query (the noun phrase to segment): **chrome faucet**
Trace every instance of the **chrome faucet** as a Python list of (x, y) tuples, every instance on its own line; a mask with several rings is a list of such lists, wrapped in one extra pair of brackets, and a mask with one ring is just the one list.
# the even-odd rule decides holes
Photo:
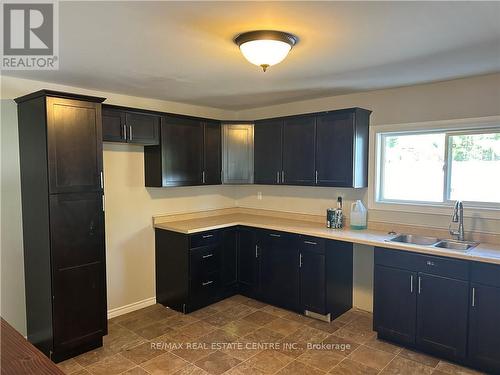
[(449, 228), (449, 233), (453, 236), (457, 236), (458, 241), (464, 241), (464, 234), (463, 213), (463, 205), (462, 201), (457, 200), (455, 204), (453, 214), (451, 219), (452, 223), (459, 223), (458, 227), (458, 231), (454, 230), (451, 229), (451, 222)]

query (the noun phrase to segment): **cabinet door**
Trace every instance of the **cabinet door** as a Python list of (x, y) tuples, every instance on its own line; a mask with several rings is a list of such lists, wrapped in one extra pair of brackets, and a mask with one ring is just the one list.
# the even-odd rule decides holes
[(102, 108), (102, 133), (103, 141), (116, 142), (121, 142), (125, 143), (127, 140), (127, 131), (125, 125), (125, 119), (124, 112), (116, 110)]
[(241, 293), (255, 298), (260, 292), (260, 272), (259, 251), (256, 243), (254, 230), (250, 228), (238, 228), (238, 281)]
[(48, 139), (49, 183), (49, 192), (54, 193), (94, 191), (101, 191), (102, 148), (101, 104), (67, 99), (48, 97), (47, 103)]
[(234, 228), (223, 230), (222, 237), (222, 247), (221, 270), (221, 283), (222, 287), (226, 288), (236, 285), (238, 280), (237, 275), (237, 258), (238, 236), (238, 230)]
[(127, 134), (128, 142), (131, 143), (147, 145), (159, 145), (159, 136), (160, 116), (144, 113), (126, 112), (125, 115), (125, 123), (127, 127)]
[(203, 183), (209, 185), (221, 184), (221, 127), (219, 122), (206, 122), (204, 125), (204, 168)]
[(249, 124), (243, 125), (225, 124), (222, 126), (223, 132), (223, 184), (249, 184), (253, 183), (253, 164), (254, 166), (253, 151), (254, 144), (253, 137), (253, 125)]
[(315, 185), (315, 117), (309, 116), (298, 116), (284, 120), (283, 133), (283, 171), (281, 183), (291, 185)]
[(317, 184), (323, 186), (352, 187), (353, 183), (353, 152), (354, 130), (354, 114), (350, 113), (339, 114), (331, 113), (331, 114), (318, 115), (316, 129), (316, 158)]
[(106, 304), (105, 269), (104, 262), (94, 262), (82, 266), (59, 269), (54, 271), (53, 278), (54, 345), (56, 350), (69, 350), (83, 343), (99, 338), (105, 333), (107, 314)]
[(281, 179), (282, 163), (282, 130), (283, 120), (263, 120), (255, 123), (254, 130), (254, 182), (257, 184), (279, 184)]
[(171, 186), (198, 185), (202, 184), (203, 156), (203, 125), (200, 121), (193, 119), (176, 118), (168, 117), (162, 125), (161, 135), (162, 143), (163, 186)]
[(414, 344), (416, 331), (416, 303), (417, 277), (416, 273), (410, 272), (405, 270), (376, 265), (374, 271), (374, 330), (378, 332), (382, 337), (395, 340), (395, 341), (406, 344)]
[(302, 250), (300, 256), (300, 288), (301, 310), (307, 310), (321, 314), (326, 314), (326, 302), (325, 255), (308, 250)]
[(471, 302), (469, 326), (469, 356), (473, 363), (493, 373), (500, 373), (500, 326), (499, 322), (500, 302), (500, 288), (473, 283), (471, 293)]
[(56, 270), (87, 264), (104, 260), (105, 249), (104, 228), (104, 216), (101, 193), (82, 193), (60, 194), (50, 196), (50, 225), (52, 268)]
[(417, 344), (423, 349), (451, 359), (458, 358), (464, 358), (466, 354), (469, 290), (468, 282), (423, 273), (419, 273), (417, 321)]
[(299, 255), (297, 243), (293, 243), (293, 237), (286, 234), (265, 231), (260, 233), (258, 242), (262, 252), (261, 278), (262, 282), (262, 292), (264, 300), (271, 304), (298, 311), (299, 305)]

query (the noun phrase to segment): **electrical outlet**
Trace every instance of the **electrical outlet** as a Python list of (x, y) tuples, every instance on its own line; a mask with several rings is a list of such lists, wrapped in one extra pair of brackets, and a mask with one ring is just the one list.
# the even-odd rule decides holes
[(258, 200), (262, 200), (262, 192), (258, 192), (257, 194), (257, 198)]

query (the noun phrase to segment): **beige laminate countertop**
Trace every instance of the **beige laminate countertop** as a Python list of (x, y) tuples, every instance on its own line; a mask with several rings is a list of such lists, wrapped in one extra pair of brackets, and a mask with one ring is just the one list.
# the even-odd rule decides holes
[(185, 234), (191, 234), (239, 225), (292, 233), (361, 244), (395, 249), (454, 258), (478, 261), (487, 263), (500, 264), (500, 245), (486, 243), (482, 243), (468, 252), (462, 252), (417, 245), (387, 242), (392, 236), (383, 231), (367, 230), (352, 230), (348, 229), (336, 230), (329, 229), (316, 222), (242, 213), (226, 214), (186, 220), (172, 221), (154, 224), (155, 228), (167, 230)]

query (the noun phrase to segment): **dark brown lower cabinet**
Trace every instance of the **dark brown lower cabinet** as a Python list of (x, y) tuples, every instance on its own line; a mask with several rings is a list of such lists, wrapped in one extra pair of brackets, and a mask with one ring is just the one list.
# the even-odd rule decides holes
[(101, 102), (105, 99), (43, 90), (17, 99), (23, 219), (23, 233), (27, 329), (28, 340), (54, 361), (58, 362), (102, 345), (102, 337), (107, 334), (106, 281), (101, 132)]

